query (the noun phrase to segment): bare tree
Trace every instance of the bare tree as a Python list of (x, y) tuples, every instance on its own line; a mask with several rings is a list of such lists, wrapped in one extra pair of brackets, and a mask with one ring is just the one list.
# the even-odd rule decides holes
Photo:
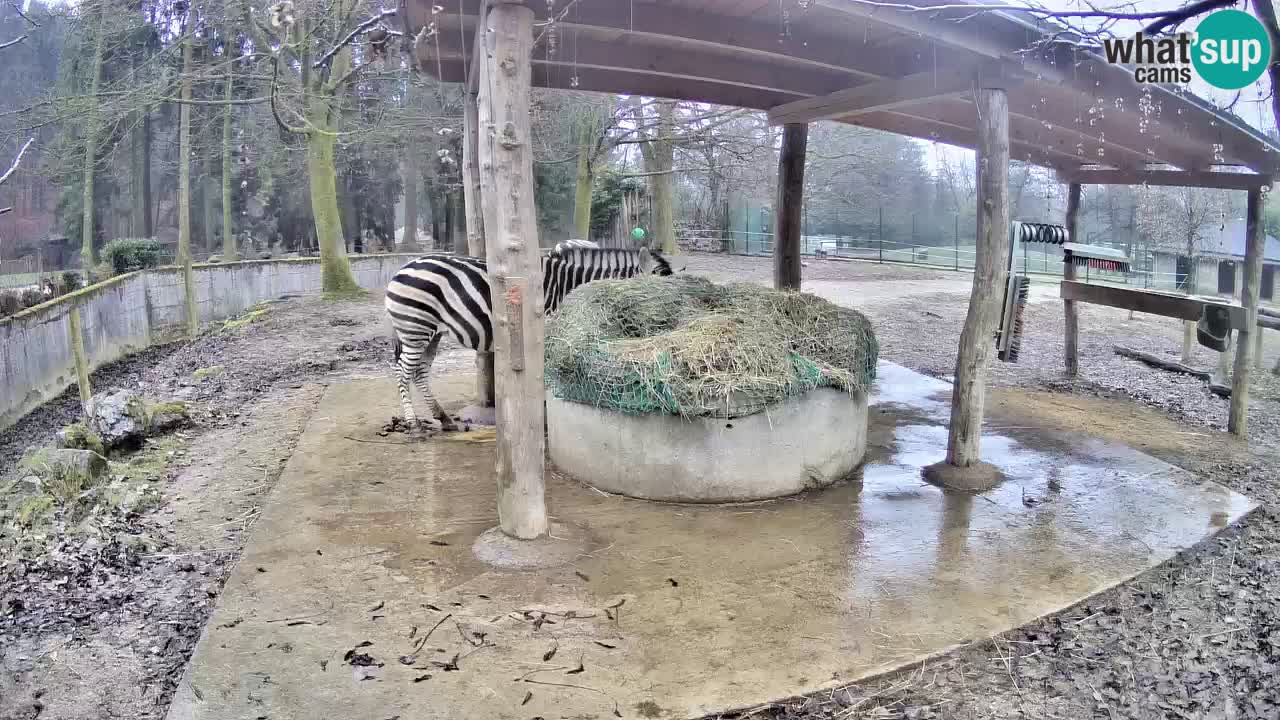
[[(19, 167), (23, 156), (34, 141), (34, 138), (29, 138), (21, 148), (8, 169), (0, 177), (0, 185), (2, 185), (12, 177)], [(0, 42), (0, 50), (16, 45), (26, 39), (28, 35), (24, 34), (12, 40)], [(34, 27), (40, 26), (16, 5), (12, 5), (16, 12), (28, 23)], [(10, 212), (13, 208), (0, 208), (0, 214)]]
[[(1211, 227), (1223, 221), (1229, 201), (1223, 190), (1186, 187), (1158, 188), (1147, 187), (1143, 189), (1144, 198), (1139, 208), (1136, 220), (1140, 231), (1151, 239), (1153, 247), (1162, 247), (1188, 259), (1188, 268), (1185, 280), (1185, 292), (1190, 296), (1197, 284), (1199, 258), (1204, 248), (1203, 244)], [(1184, 325), (1182, 359), (1185, 364), (1190, 362), (1196, 324), (1188, 320)]]

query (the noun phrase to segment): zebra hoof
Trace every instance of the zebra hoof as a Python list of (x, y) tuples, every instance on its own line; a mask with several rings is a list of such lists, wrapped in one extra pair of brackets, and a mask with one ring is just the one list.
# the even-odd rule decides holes
[(440, 433), (442, 429), (440, 424), (423, 420), (417, 420), (410, 428), (408, 433), (410, 437), (417, 439), (426, 439)]

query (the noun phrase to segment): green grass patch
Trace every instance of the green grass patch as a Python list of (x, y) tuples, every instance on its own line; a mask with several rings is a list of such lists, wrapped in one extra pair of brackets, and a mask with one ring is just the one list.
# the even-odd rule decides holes
[(264, 304), (258, 304), (249, 309), (247, 312), (237, 317), (229, 319), (223, 323), (222, 328), (223, 331), (240, 329), (254, 323), (259, 322), (265, 319), (269, 311), (268, 307)]

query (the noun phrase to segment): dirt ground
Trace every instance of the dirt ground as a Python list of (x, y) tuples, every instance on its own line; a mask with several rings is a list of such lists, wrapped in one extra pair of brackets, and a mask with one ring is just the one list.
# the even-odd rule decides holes
[[(1051, 302), (1029, 306), (1020, 363), (995, 365), (987, 401), (1011, 417), (1116, 439), (1240, 491), (1264, 504), (1243, 522), (1173, 561), (1078, 607), (899, 674), (814, 697), (792, 699), (725, 718), (930, 718), (1097, 717), (1280, 718), (1280, 528), (1276, 436), (1280, 421), (1280, 381), (1268, 373), (1257, 374), (1247, 446), (1224, 435), (1226, 401), (1209, 394), (1202, 381), (1174, 376), (1114, 356), (1113, 344), (1173, 356), (1180, 347), (1181, 329), (1172, 321), (1088, 306), (1082, 313), (1081, 377), (1072, 383), (1062, 379), (1062, 305)], [(255, 323), (202, 335), (197, 341), (156, 348), (94, 374), (96, 389), (132, 387), (158, 398), (184, 398), (195, 408), (195, 424), (177, 439), (154, 511), (114, 519), (103, 537), (60, 539), (45, 557), (0, 560), (0, 719), (163, 718), (170, 696), (246, 534), (328, 383), (348, 377), (392, 372), (388, 330), (376, 293), (366, 301), (325, 302), (295, 298), (272, 303)], [(885, 358), (939, 377), (950, 376), (968, 295), (968, 275), (900, 266), (809, 260), (804, 272), (814, 291), (860, 308), (873, 320)], [(0, 434), (0, 473), (8, 473), (25, 448), (45, 443), (77, 414), (78, 400), (70, 392)], [(770, 282), (769, 258), (691, 256), (688, 269), (715, 279)], [(435, 372), (469, 368), (472, 354), (445, 343)], [(1280, 352), (1280, 338), (1267, 345), (1268, 368)], [(1196, 364), (1213, 367), (1212, 355), (1200, 348)]]

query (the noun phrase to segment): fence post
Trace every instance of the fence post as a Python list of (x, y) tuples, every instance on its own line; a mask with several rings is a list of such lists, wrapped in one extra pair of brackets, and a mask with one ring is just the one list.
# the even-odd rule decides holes
[(83, 410), (87, 415), (90, 411), (92, 396), (89, 375), (89, 369), (83, 341), (82, 322), (79, 302), (77, 301), (72, 304), (69, 314), (69, 341), (71, 345), (75, 367), (78, 387)]
[(878, 234), (879, 256), (879, 262), (883, 264), (883, 208), (881, 205), (878, 209)]
[(957, 272), (959, 268), (958, 251), (958, 243), (959, 239), (958, 234), (958, 213), (953, 215), (954, 235), (953, 233), (954, 242), (954, 252), (953, 256), (954, 264), (954, 268)]

